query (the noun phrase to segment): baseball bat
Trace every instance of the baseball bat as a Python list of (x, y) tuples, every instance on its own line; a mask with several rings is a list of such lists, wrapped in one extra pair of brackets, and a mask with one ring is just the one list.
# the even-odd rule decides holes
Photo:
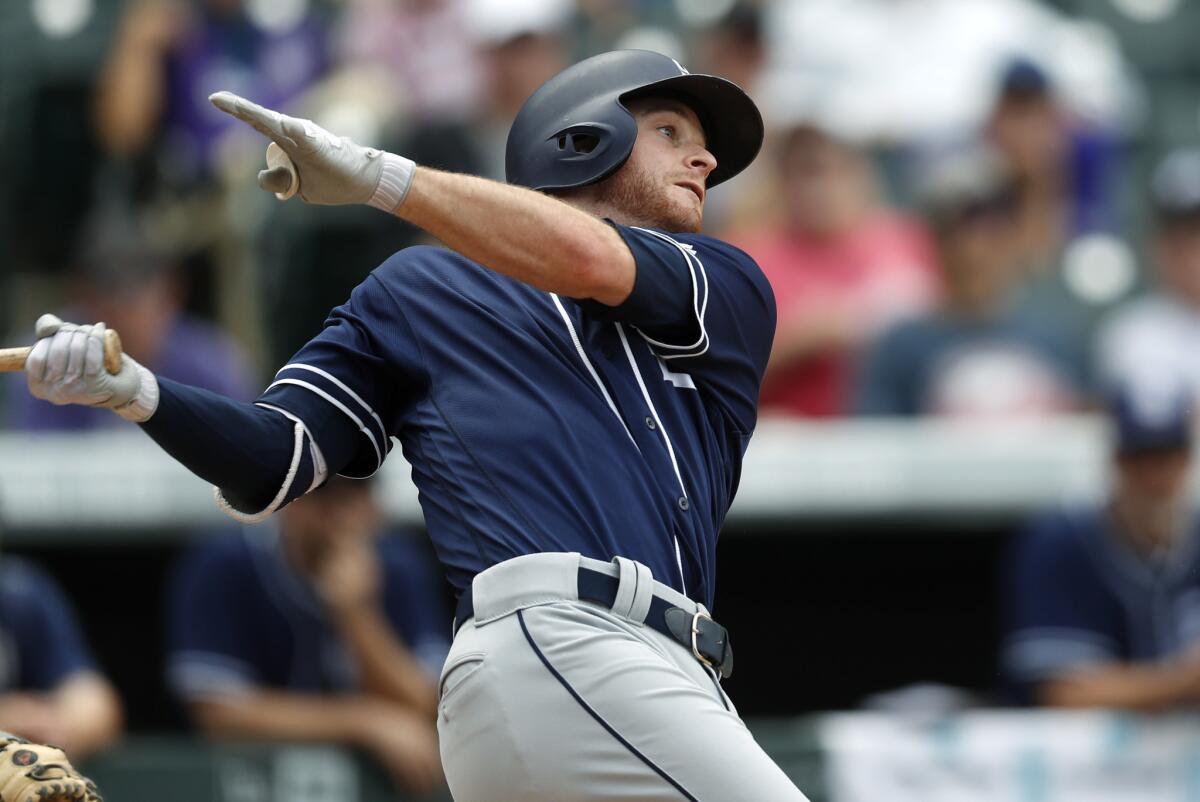
[[(109, 373), (115, 375), (120, 371), (121, 367), (123, 350), (120, 338), (115, 330), (109, 329), (105, 331), (104, 346), (104, 366)], [(0, 372), (23, 371), (26, 360), (33, 349), (29, 346), (16, 348), (0, 349)]]

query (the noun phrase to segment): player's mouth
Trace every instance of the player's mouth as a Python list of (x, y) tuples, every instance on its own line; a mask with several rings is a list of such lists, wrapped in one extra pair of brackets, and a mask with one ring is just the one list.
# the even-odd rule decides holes
[(685, 181), (681, 182), (677, 182), (676, 186), (686, 189), (694, 193), (701, 204), (704, 201), (705, 191), (703, 186), (696, 182)]

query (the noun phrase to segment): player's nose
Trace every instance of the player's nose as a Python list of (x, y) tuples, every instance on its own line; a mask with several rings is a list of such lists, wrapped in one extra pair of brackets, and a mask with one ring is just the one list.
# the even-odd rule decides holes
[(687, 165), (690, 169), (700, 171), (705, 179), (716, 168), (717, 164), (715, 156), (705, 148), (701, 147), (688, 155), (687, 160)]

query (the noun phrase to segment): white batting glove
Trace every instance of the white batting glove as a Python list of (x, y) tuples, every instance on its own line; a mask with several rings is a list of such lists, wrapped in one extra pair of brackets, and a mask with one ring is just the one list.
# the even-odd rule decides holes
[(75, 404), (113, 409), (123, 418), (137, 422), (148, 420), (158, 406), (159, 388), (154, 374), (123, 353), (121, 370), (114, 376), (104, 368), (104, 346), (105, 324), (79, 325), (64, 322), (50, 313), (40, 316), (35, 326), (35, 335), (39, 338), (24, 365), (29, 390), (36, 397), (58, 405)]
[(411, 160), (373, 148), (364, 147), (345, 137), (338, 137), (309, 120), (294, 118), (263, 107), (228, 91), (220, 91), (208, 98), (218, 109), (247, 123), (273, 141), (267, 149), (268, 169), (259, 172), (258, 181), (263, 189), (286, 199), (296, 192), (307, 202), (323, 205), (367, 204), (391, 213), (405, 200), (416, 166)]

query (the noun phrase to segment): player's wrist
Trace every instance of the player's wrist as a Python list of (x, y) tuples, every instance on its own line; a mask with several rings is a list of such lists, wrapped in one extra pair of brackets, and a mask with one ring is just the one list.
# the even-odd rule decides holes
[(142, 423), (149, 419), (157, 409), (160, 397), (159, 385), (154, 374), (131, 358), (124, 356), (129, 365), (136, 373), (137, 385), (132, 397), (128, 401), (113, 407), (113, 411), (124, 419), (137, 423)]
[(379, 179), (368, 205), (389, 213), (394, 213), (403, 203), (407, 197), (412, 184), (417, 165), (411, 160), (393, 153), (383, 152), (381, 156), (382, 167)]

